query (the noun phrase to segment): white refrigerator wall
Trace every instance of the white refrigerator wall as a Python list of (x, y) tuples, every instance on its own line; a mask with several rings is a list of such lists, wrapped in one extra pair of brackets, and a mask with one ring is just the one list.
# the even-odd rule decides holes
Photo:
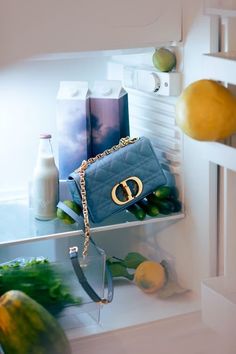
[[(27, 190), (29, 180), (32, 174), (36, 159), (37, 151), (39, 140), (39, 134), (45, 132), (51, 132), (54, 151), (57, 160), (57, 139), (56, 116), (56, 98), (60, 81), (87, 80), (90, 82), (95, 79), (103, 79), (106, 75), (106, 61), (102, 58), (98, 59), (94, 58), (85, 58), (80, 60), (38, 61), (26, 61), (4, 70), (0, 71), (0, 95), (1, 99), (0, 104), (0, 121), (2, 136), (0, 148), (1, 171), (5, 171), (0, 178), (0, 196), (12, 194), (13, 197), (23, 193)], [(12, 161), (11, 165), (8, 161)]]
[(47, 53), (67, 53), (83, 51), (145, 47), (171, 41), (179, 41), (181, 37), (181, 9), (179, 0), (149, 0), (137, 2), (136, 0), (100, 0), (96, 2), (91, 2), (83, 0), (51, 0), (50, 4), (45, 0), (32, 2), (28, 0), (10, 0), (4, 4), (0, 16), (0, 31), (1, 49), (0, 65), (7, 65), (17, 60)]
[[(54, 150), (57, 158), (56, 101), (56, 94), (61, 80), (85, 80), (92, 81), (106, 78), (108, 74), (107, 62), (114, 59), (111, 55), (98, 57), (93, 52), (92, 56), (83, 55), (74, 59), (44, 60), (26, 61), (0, 71), (0, 129), (1, 133), (0, 150), (1, 169), (0, 180), (0, 195), (19, 195), (27, 192), (28, 182), (34, 166), (37, 150), (39, 132), (52, 132)], [(184, 137), (183, 142), (184, 157), (183, 161), (184, 203), (186, 217), (176, 222), (166, 222), (115, 231), (108, 231), (97, 235), (96, 240), (106, 251), (110, 255), (123, 256), (130, 251), (140, 251), (148, 257), (160, 260), (164, 258), (168, 260), (176, 272), (181, 285), (199, 292), (201, 279), (214, 274), (215, 268), (215, 240), (212, 236), (213, 225), (209, 224), (209, 213), (215, 212), (211, 210), (212, 200), (212, 191), (214, 187), (211, 181), (212, 170), (202, 150), (201, 144), (188, 138)], [(184, 85), (202, 77), (202, 53), (210, 51), (209, 24), (208, 16), (202, 16), (202, 4), (192, 4), (185, 9), (183, 28), (183, 41), (178, 50), (181, 54), (183, 60), (180, 67), (183, 71)], [(144, 59), (152, 52), (153, 48), (149, 51), (144, 51)], [(136, 57), (130, 54), (129, 59)], [(12, 251), (6, 253), (13, 256)], [(14, 252), (18, 253), (15, 247)]]

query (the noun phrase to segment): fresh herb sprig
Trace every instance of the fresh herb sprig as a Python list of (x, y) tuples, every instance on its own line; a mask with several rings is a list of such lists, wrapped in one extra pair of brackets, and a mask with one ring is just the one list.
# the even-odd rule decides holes
[(65, 306), (72, 305), (81, 305), (81, 298), (75, 297), (72, 295), (70, 290), (63, 280), (63, 276), (56, 264), (50, 262), (46, 259), (38, 259), (36, 258), (22, 263), (18, 261), (8, 263), (0, 266), (0, 295), (1, 295), (10, 290), (18, 290), (22, 291), (46, 308), (46, 309), (55, 314), (61, 311)]

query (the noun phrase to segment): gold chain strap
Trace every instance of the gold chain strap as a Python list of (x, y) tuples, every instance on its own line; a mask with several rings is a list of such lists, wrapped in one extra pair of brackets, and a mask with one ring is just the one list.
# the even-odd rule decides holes
[(81, 195), (82, 203), (83, 215), (85, 230), (85, 237), (83, 253), (83, 257), (86, 257), (88, 253), (88, 249), (90, 240), (90, 228), (88, 212), (87, 201), (86, 193), (85, 178), (85, 172), (89, 165), (93, 164), (96, 161), (130, 144), (135, 143), (138, 139), (139, 138), (135, 138), (131, 139), (130, 137), (120, 138), (119, 144), (116, 145), (111, 148), (106, 150), (102, 153), (99, 154), (94, 157), (87, 159), (89, 160), (84, 160), (79, 168), (74, 171), (77, 173), (79, 173), (80, 177), (80, 181)]

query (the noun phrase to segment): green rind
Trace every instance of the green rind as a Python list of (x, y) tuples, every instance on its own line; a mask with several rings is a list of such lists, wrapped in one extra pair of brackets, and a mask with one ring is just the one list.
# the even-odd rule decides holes
[(171, 191), (172, 191), (171, 187), (167, 186), (162, 186), (160, 187), (152, 193), (154, 194), (154, 195), (160, 199), (163, 199), (169, 197), (171, 195)]
[(127, 207), (127, 210), (134, 215), (137, 219), (141, 221), (145, 219), (146, 215), (146, 212), (136, 204), (131, 205), (128, 209)]
[(161, 214), (167, 215), (175, 211), (174, 204), (170, 201), (165, 199), (161, 200), (157, 197), (155, 196), (157, 195), (151, 194), (153, 195), (149, 195), (148, 198), (149, 202), (154, 204), (159, 210)]
[(62, 328), (52, 315), (50, 315), (48, 311), (35, 301), (22, 292), (13, 290), (4, 294), (0, 299), (0, 342), (5, 354), (70, 354), (71, 352), (69, 342)]
[(159, 211), (158, 207), (151, 202), (143, 199), (144, 200), (139, 201), (138, 204), (147, 214), (148, 215), (152, 217), (155, 217), (159, 215)]

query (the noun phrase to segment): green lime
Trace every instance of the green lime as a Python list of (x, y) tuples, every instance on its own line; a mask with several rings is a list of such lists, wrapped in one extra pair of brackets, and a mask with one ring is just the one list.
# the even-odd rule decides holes
[(174, 53), (168, 49), (164, 48), (159, 48), (159, 49), (155, 51), (152, 58), (153, 64), (156, 68), (162, 72), (170, 72), (176, 65), (176, 57)]
[[(75, 220), (70, 217), (66, 212), (59, 208), (57, 208), (57, 215), (58, 219), (62, 220), (65, 224), (74, 224), (75, 222)], [(67, 205), (70, 208), (77, 214), (81, 214), (81, 210), (80, 206), (76, 203), (70, 200), (66, 200), (62, 202)]]

